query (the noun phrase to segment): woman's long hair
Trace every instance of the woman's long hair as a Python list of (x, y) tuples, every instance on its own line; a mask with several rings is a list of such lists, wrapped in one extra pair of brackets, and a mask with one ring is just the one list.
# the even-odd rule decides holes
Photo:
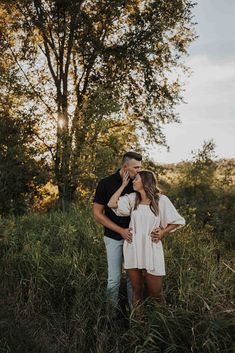
[[(156, 178), (153, 172), (149, 171), (145, 170), (147, 171), (141, 171), (138, 173), (140, 176), (143, 184), (144, 192), (145, 190), (147, 196), (150, 200), (150, 208), (155, 215), (159, 215), (159, 205), (158, 207), (159, 199), (159, 195), (161, 192), (159, 188), (157, 187), (157, 183)], [(139, 192), (137, 192), (137, 195), (134, 207), (135, 210), (137, 208), (141, 201), (141, 196)]]

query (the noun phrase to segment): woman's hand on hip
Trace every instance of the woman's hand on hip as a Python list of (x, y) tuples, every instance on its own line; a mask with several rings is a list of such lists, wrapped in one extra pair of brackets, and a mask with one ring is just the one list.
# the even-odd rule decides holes
[(159, 228), (156, 229), (151, 232), (151, 237), (153, 242), (156, 243), (157, 243), (164, 237), (165, 233), (163, 229)]

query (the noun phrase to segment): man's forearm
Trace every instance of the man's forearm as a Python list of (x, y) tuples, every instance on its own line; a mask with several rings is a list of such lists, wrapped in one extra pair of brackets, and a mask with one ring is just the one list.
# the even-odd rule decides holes
[(107, 228), (109, 228), (109, 229), (114, 231), (120, 234), (120, 233), (122, 229), (123, 228), (119, 226), (110, 220), (107, 216), (103, 214), (98, 214), (100, 215), (96, 215), (95, 219), (100, 223)]

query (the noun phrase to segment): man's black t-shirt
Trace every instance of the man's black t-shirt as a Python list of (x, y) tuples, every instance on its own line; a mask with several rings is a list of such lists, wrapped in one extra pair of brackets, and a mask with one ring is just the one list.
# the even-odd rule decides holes
[[(116, 224), (126, 229), (129, 225), (130, 217), (120, 217), (115, 214), (107, 205), (111, 197), (117, 190), (122, 184), (122, 179), (118, 170), (116, 173), (109, 176), (101, 180), (98, 185), (95, 194), (94, 198), (94, 202), (101, 204), (105, 206), (104, 208), (105, 214), (108, 218)], [(113, 239), (117, 240), (121, 240), (123, 239), (120, 234), (119, 234), (114, 231), (104, 227), (104, 235)], [(131, 179), (128, 184), (123, 191), (121, 195), (132, 193), (134, 191)]]

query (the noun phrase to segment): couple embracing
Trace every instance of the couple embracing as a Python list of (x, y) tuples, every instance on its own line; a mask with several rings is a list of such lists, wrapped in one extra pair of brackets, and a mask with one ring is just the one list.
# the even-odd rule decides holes
[(184, 225), (185, 221), (179, 214), (169, 199), (161, 193), (157, 186), (155, 175), (151, 171), (141, 170), (142, 156), (135, 152), (126, 152), (123, 157), (121, 167), (116, 173), (105, 178), (100, 181), (97, 187), (94, 199), (93, 212), (95, 219), (104, 226), (104, 241), (106, 249), (108, 266), (108, 272), (107, 295), (113, 306), (117, 309), (123, 257), (124, 259), (124, 267), (127, 272), (127, 288), (128, 300), (130, 307), (140, 302), (143, 296), (144, 282), (146, 281), (149, 296), (157, 300), (161, 300), (162, 292), (162, 278), (165, 274), (165, 265), (163, 248), (161, 239), (177, 228)]

